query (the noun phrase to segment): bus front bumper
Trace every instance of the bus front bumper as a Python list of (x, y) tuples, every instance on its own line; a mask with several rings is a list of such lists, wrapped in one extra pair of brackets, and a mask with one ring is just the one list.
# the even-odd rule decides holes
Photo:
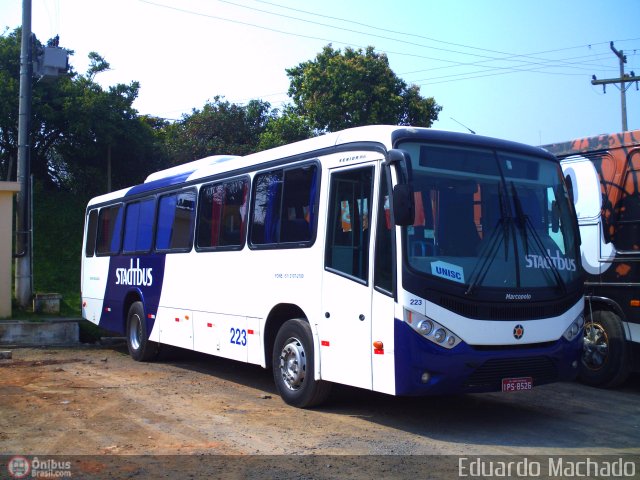
[(533, 387), (559, 381), (570, 381), (576, 378), (582, 350), (583, 338), (581, 332), (570, 342), (563, 337), (556, 341), (540, 344), (493, 346), (471, 346), (463, 342), (450, 350), (426, 340), (405, 323), (396, 319), (395, 324), (395, 369), (396, 395), (412, 396), (502, 391), (503, 379), (531, 378)]

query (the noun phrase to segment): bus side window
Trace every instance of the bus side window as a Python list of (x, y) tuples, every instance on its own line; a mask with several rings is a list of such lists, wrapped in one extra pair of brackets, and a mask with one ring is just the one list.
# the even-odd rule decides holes
[(155, 199), (151, 198), (127, 205), (125, 218), (125, 222), (123, 246), (123, 252), (127, 253), (140, 252), (148, 252), (152, 246), (153, 226), (153, 222), (155, 211)]
[(96, 254), (101, 255), (110, 255), (118, 253), (120, 249), (121, 236), (122, 230), (123, 211), (122, 204), (112, 206), (103, 208), (99, 211), (96, 247)]
[(380, 190), (378, 212), (378, 217), (375, 252), (374, 275), (374, 282), (375, 286), (390, 293), (393, 293), (393, 265), (395, 264), (393, 254), (393, 235), (394, 231), (391, 227), (389, 204), (389, 193), (387, 181), (387, 170), (383, 168), (381, 173), (380, 182)]
[(203, 186), (200, 191), (197, 234), (197, 247), (202, 248), (233, 247), (242, 247), (244, 243), (247, 215), (248, 187), (249, 189), (248, 178)]
[(95, 252), (97, 231), (98, 221), (98, 209), (90, 210), (87, 220), (86, 242), (85, 249), (85, 257), (93, 257)]
[(256, 175), (254, 182), (254, 188), (251, 230), (251, 243), (255, 245), (270, 244), (277, 242), (278, 227), (280, 220), (280, 212), (283, 178), (283, 170), (278, 170)]
[(280, 235), (280, 242), (306, 242), (312, 240), (312, 234), (315, 221), (315, 202), (317, 190), (317, 168), (314, 164), (300, 168), (285, 170), (284, 185), (282, 221)]
[(368, 277), (370, 227), (370, 201), (372, 197), (373, 175), (373, 167), (365, 167), (332, 174), (331, 179), (327, 224), (327, 239), (325, 257), (325, 266), (329, 268), (366, 281)]
[(162, 196), (159, 202), (157, 226), (156, 249), (161, 250), (165, 250), (188, 251), (191, 247), (191, 235), (195, 220), (195, 209), (196, 195), (194, 191), (183, 191)]
[(224, 206), (221, 213), (220, 236), (220, 246), (241, 246), (244, 244), (247, 216), (248, 186), (248, 179), (244, 179), (226, 183), (224, 187)]
[(281, 246), (285, 247), (297, 247), (304, 241), (306, 246), (312, 244), (316, 221), (315, 206), (318, 191), (317, 186), (318, 180), (317, 165), (312, 164), (285, 170), (277, 170), (256, 175), (254, 182), (254, 190), (250, 231), (251, 244), (255, 246), (265, 245), (294, 244)]

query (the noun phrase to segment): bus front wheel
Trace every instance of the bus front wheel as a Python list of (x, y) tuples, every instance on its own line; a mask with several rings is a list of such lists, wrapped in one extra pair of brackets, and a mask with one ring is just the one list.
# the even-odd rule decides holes
[(142, 302), (136, 301), (130, 306), (127, 318), (127, 344), (129, 353), (132, 358), (137, 361), (149, 361), (155, 358), (157, 351), (157, 344), (148, 340), (147, 325)]
[(621, 385), (629, 375), (629, 351), (620, 317), (611, 311), (597, 309), (585, 323), (584, 341), (581, 370), (579, 376), (580, 381), (588, 385), (606, 388), (611, 388)]
[(312, 407), (321, 404), (327, 397), (331, 387), (331, 383), (315, 380), (314, 375), (314, 361), (313, 338), (311, 328), (308, 322), (300, 319), (292, 319), (284, 323), (277, 334), (275, 341), (272, 360), (274, 380), (278, 391), (285, 402), (290, 405), (302, 408)]

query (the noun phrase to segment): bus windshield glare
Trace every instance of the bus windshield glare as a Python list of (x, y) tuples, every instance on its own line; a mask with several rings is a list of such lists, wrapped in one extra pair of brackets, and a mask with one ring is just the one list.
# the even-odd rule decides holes
[(415, 193), (415, 224), (406, 228), (405, 247), (410, 268), (433, 279), (464, 285), (466, 294), (474, 294), (482, 288), (526, 289), (552, 287), (566, 291), (566, 285), (580, 277), (576, 225), (572, 219), (571, 206), (559, 165), (542, 157), (525, 156), (504, 151), (414, 142), (399, 145), (412, 156), (411, 181)]

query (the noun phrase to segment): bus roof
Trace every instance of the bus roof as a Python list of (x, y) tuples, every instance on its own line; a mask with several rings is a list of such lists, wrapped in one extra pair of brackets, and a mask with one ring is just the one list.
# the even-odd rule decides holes
[(319, 136), (241, 157), (229, 155), (215, 155), (150, 174), (143, 184), (113, 192), (93, 198), (88, 205), (97, 204), (136, 194), (207, 177), (239, 168), (256, 166), (277, 159), (284, 159), (304, 154), (328, 149), (342, 145), (355, 144), (378, 144), (384, 151), (393, 148), (396, 140), (417, 138), (435, 141), (450, 142), (472, 146), (498, 147), (504, 149), (539, 155), (544, 151), (538, 148), (513, 142), (464, 133), (451, 132), (420, 127), (381, 125), (375, 125), (352, 128)]
[(224, 162), (235, 158), (239, 158), (238, 156), (222, 155), (215, 155), (182, 164), (163, 170), (151, 174), (146, 178), (145, 183), (146, 183), (173, 176), (181, 175), (187, 173), (192, 173), (196, 170), (211, 165)]
[(622, 132), (610, 134), (602, 134), (597, 136), (581, 138), (554, 144), (546, 145), (542, 147), (557, 156), (562, 157), (574, 154), (608, 150), (618, 148), (622, 148), (640, 145), (640, 130)]

